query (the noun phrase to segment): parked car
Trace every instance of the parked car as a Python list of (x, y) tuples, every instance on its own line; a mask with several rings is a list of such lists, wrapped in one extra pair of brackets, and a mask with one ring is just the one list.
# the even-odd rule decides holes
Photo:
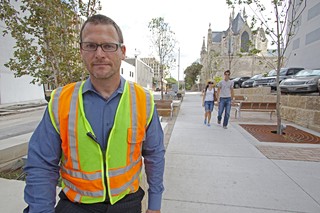
[(320, 95), (320, 78), (318, 81), (318, 85), (319, 97)]
[(249, 79), (243, 82), (241, 85), (242, 88), (246, 88), (253, 87), (253, 84), (254, 80), (261, 78), (263, 75), (264, 74), (258, 74), (256, 75), (255, 75)]
[(281, 82), (279, 86), (282, 93), (308, 93), (317, 92), (319, 91), (318, 84), (318, 83), (320, 79), (320, 69), (315, 69), (311, 70), (303, 70), (299, 72), (291, 78), (286, 79)]
[[(262, 86), (268, 86), (272, 88), (270, 89), (276, 90), (277, 83), (276, 82), (277, 74), (276, 70), (271, 70), (266, 77), (263, 77), (259, 79), (256, 79), (253, 84), (253, 87)], [(300, 71), (304, 69), (305, 68), (297, 68), (293, 67), (295, 68), (282, 68), (280, 69), (279, 78), (279, 83), (283, 80), (289, 77), (294, 75)]]
[(243, 82), (251, 78), (247, 76), (243, 77), (237, 77), (231, 80), (234, 82), (234, 88), (240, 88)]

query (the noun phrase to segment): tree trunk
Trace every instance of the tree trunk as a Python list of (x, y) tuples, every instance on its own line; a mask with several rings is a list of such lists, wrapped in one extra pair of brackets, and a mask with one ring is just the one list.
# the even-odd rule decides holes
[(161, 67), (160, 70), (160, 86), (161, 90), (160, 88), (161, 92), (161, 100), (163, 100), (163, 71)]
[(278, 53), (277, 66), (277, 71), (276, 86), (277, 92), (276, 105), (277, 123), (277, 134), (282, 134), (281, 121), (281, 109), (280, 111), (281, 105), (280, 103), (281, 93), (279, 85), (280, 73), (282, 57), (282, 51), (280, 46), (281, 44), (280, 25), (279, 21), (280, 21), (278, 10), (277, 3), (274, 3), (276, 19), (277, 29), (277, 49)]

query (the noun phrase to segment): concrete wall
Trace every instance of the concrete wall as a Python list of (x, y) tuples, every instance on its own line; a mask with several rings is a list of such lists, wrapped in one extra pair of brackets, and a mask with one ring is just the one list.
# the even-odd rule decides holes
[[(311, 96), (289, 95), (281, 95), (281, 113), (282, 119), (289, 121), (301, 126), (320, 132), (320, 96)], [(235, 89), (235, 94), (242, 95), (246, 96), (248, 101), (276, 101), (276, 95), (271, 93), (270, 87), (259, 87), (257, 88), (245, 88)]]
[[(320, 44), (320, 4), (319, 0), (308, 0), (305, 8), (302, 13), (302, 15), (296, 28), (294, 36), (288, 46), (286, 53), (287, 62), (286, 67), (290, 67), (297, 66), (307, 68), (320, 68), (320, 50), (319, 52)], [(302, 8), (304, 4), (300, 6)]]

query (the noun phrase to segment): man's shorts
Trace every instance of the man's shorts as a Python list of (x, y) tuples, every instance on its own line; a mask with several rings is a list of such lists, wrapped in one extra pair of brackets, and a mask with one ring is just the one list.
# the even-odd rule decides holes
[(213, 111), (214, 103), (213, 101), (205, 101), (204, 105), (205, 107), (205, 111), (207, 112), (208, 111), (212, 112)]

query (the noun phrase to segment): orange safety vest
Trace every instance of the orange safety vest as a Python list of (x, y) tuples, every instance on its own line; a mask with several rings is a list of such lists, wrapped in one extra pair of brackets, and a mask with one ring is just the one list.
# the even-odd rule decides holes
[(90, 124), (85, 116), (82, 95), (82, 89), (84, 82), (73, 83), (57, 89), (52, 92), (49, 104), (49, 112), (52, 124), (60, 135), (62, 152), (60, 173), (62, 178), (62, 188), (68, 198), (73, 202), (86, 203), (104, 202), (108, 191), (111, 205), (115, 203), (126, 195), (137, 191), (139, 187), (142, 164), (142, 142), (144, 141), (146, 129), (152, 118), (154, 107), (153, 97), (150, 92), (146, 90), (134, 83), (126, 81), (123, 94), (120, 99), (118, 107), (116, 111), (115, 120), (108, 139), (106, 151), (102, 150), (99, 145), (95, 140), (95, 136)]

